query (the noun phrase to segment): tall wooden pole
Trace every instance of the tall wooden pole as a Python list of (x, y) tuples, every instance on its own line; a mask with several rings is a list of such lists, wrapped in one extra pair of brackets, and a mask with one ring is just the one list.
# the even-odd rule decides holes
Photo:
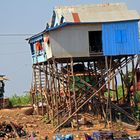
[(58, 79), (59, 79), (58, 75), (57, 62), (56, 64), (54, 57), (53, 59), (53, 71), (54, 79), (53, 77), (54, 81), (53, 79), (54, 83), (54, 87), (55, 101), (57, 103), (55, 103), (57, 114), (57, 125), (59, 125), (59, 106), (58, 99), (59, 96), (58, 91), (59, 93), (58, 89), (57, 91), (59, 84), (56, 83), (58, 83)]
[(38, 114), (39, 114), (38, 109), (38, 99), (37, 86), (37, 68), (36, 67), (38, 66), (34, 65), (33, 67), (34, 75), (34, 85), (35, 89), (34, 87), (35, 97), (35, 104), (37, 107), (37, 111), (36, 109), (37, 113)]
[(134, 100), (134, 106), (137, 107), (136, 96), (136, 89), (135, 76), (136, 73), (135, 72), (134, 59), (133, 55), (132, 57), (132, 78), (134, 90), (133, 92)]
[(67, 61), (67, 77), (68, 77), (67, 81), (67, 85), (69, 98), (68, 97), (69, 102), (68, 100), (69, 104), (69, 111), (70, 109), (69, 113), (69, 117), (72, 113), (72, 104), (71, 97), (70, 84), (70, 75), (71, 73), (69, 71), (69, 65)]
[(44, 110), (43, 101), (42, 88), (42, 84), (41, 71), (41, 65), (38, 65), (39, 69), (39, 90), (41, 97), (41, 103), (42, 115), (44, 114)]
[(48, 62), (49, 66), (50, 80), (50, 92), (51, 96), (50, 94), (51, 98), (51, 102), (50, 100), (51, 104), (51, 119), (53, 126), (54, 124), (54, 100), (53, 87), (53, 78), (52, 65), (50, 62)]
[(119, 102), (118, 91), (118, 86), (117, 77), (115, 75), (115, 86), (116, 94), (117, 104)]
[[(71, 71), (73, 79), (73, 87), (74, 101), (75, 105), (75, 109), (76, 111), (78, 107), (77, 104), (76, 96), (75, 85), (75, 80), (73, 67), (74, 63), (73, 65), (73, 58), (71, 58)], [(79, 131), (79, 127), (78, 116), (78, 111), (76, 114), (77, 128)]]
[[(112, 121), (111, 112), (111, 104), (110, 91), (110, 71), (108, 70), (110, 70), (108, 66), (108, 58), (109, 57), (105, 56), (105, 62), (106, 66), (107, 76), (109, 80), (108, 81), (108, 95), (106, 108), (106, 112), (107, 116), (106, 114), (108, 122), (110, 121), (108, 120)], [(110, 59), (110, 69), (111, 67), (111, 57)], [(109, 127), (109, 122), (108, 125)]]
[(44, 92), (45, 95), (44, 95), (46, 98), (46, 107), (47, 117), (49, 120), (49, 105), (50, 107), (49, 103), (48, 92), (48, 83), (49, 85), (48, 80), (48, 74), (47, 63), (46, 66), (43, 62), (43, 68), (45, 76), (45, 85), (44, 89), (45, 87)]

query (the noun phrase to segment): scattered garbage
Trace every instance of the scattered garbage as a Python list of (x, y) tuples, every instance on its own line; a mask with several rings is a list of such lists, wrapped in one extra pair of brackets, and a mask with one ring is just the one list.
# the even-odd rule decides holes
[[(11, 122), (7, 122), (5, 121), (1, 123), (0, 124), (0, 140), (1, 138), (5, 139), (9, 139), (16, 138), (20, 139), (25, 138), (29, 140), (37, 140), (38, 136), (37, 137), (36, 132), (33, 132), (29, 135), (24, 129), (22, 125)], [(96, 131), (91, 134), (91, 135), (87, 133), (83, 133), (85, 134), (81, 136), (83, 137), (84, 135), (84, 139), (87, 140), (140, 140), (140, 136), (135, 136), (115, 137), (115, 136), (114, 132), (108, 131)], [(77, 138), (76, 135), (70, 134), (56, 134), (55, 136), (55, 140), (73, 140)], [(46, 140), (50, 139), (47, 135), (44, 139)]]
[(16, 123), (11, 122), (7, 123), (8, 122), (3, 122), (1, 123), (0, 124), (0, 137), (9, 138), (13, 138), (18, 137), (19, 138), (25, 136), (26, 136), (26, 132), (23, 128), (23, 126), (15, 124)]
[(129, 136), (129, 138), (128, 136), (129, 140), (140, 140), (140, 136)]
[(88, 134), (83, 134), (85, 135), (85, 139), (88, 140), (94, 140), (93, 137)]
[(36, 140), (36, 136), (35, 132), (32, 132), (31, 135), (28, 140)]
[(105, 139), (110, 140), (114, 140), (113, 133), (113, 132), (108, 131), (110, 132), (102, 131), (96, 131), (98, 132), (93, 132), (93, 138), (96, 140)]
[(97, 132), (93, 132), (93, 135), (85, 134), (87, 133), (84, 134), (85, 138), (85, 140), (140, 140), (140, 136), (128, 136), (122, 137), (124, 136), (120, 137), (115, 137), (113, 134), (113, 132), (107, 131), (95, 131)]
[(72, 134), (66, 134), (68, 135), (60, 134), (56, 134), (55, 139), (56, 140), (73, 140), (74, 138)]

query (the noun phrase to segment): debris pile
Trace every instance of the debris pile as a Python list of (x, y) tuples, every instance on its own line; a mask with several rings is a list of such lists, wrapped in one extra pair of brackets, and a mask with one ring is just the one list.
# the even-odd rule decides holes
[(15, 124), (16, 123), (11, 122), (7, 123), (8, 122), (3, 122), (1, 123), (0, 124), (0, 137), (9, 138), (15, 138), (15, 137), (19, 138), (25, 136), (26, 136), (26, 132), (23, 128), (23, 126)]

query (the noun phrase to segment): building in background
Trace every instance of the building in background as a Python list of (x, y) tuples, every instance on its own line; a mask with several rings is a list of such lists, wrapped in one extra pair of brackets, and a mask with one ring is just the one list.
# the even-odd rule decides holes
[(5, 101), (8, 99), (4, 99), (5, 85), (5, 81), (8, 80), (5, 76), (6, 75), (0, 75), (0, 108), (3, 108), (5, 105)]

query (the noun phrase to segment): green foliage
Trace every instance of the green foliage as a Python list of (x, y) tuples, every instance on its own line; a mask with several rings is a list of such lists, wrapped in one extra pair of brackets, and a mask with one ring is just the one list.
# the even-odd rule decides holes
[(49, 120), (47, 112), (43, 117), (42, 120), (43, 118), (43, 122), (48, 123)]
[(136, 96), (136, 102), (139, 103), (140, 103), (140, 91), (137, 91)]
[[(123, 97), (123, 93), (122, 86), (120, 84), (117, 89), (118, 91), (118, 97), (119, 99)], [(110, 91), (110, 95), (112, 98), (113, 94), (113, 91)], [(108, 96), (108, 92), (105, 92), (105, 96), (107, 97)], [(127, 89), (123, 89), (125, 90)], [(127, 91), (123, 91), (125, 92)]]
[[(119, 99), (123, 97), (123, 93), (122, 86), (120, 84), (117, 89), (118, 89), (118, 97)], [(124, 93), (126, 93), (126, 87), (124, 90)]]
[(18, 106), (27, 105), (31, 103), (30, 94), (28, 93), (25, 95), (19, 96), (15, 94), (16, 95), (14, 95), (9, 99), (10, 101), (10, 105), (13, 106)]

